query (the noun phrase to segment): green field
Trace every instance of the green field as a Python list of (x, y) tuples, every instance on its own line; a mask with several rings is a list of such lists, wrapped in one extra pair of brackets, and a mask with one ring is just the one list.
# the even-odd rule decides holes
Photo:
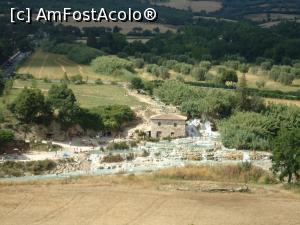
[(95, 80), (99, 78), (104, 81), (122, 81), (131, 79), (131, 77), (125, 76), (110, 76), (96, 73), (91, 69), (89, 65), (81, 65), (77, 64), (69, 59), (63, 55), (56, 54), (44, 52), (40, 49), (36, 51), (18, 68), (17, 73), (22, 74), (32, 74), (36, 78), (41, 79), (46, 78), (51, 80), (55, 80), (60, 79), (66, 74), (69, 76), (79, 75), (78, 74), (82, 75), (84, 79)]
[[(47, 78), (51, 80), (56, 80), (60, 79), (64, 76), (65, 72), (69, 77), (75, 75), (79, 74), (83, 76), (83, 79), (93, 80), (100, 79), (104, 81), (129, 81), (132, 79), (132, 75), (114, 76), (110, 76), (96, 73), (91, 69), (89, 65), (80, 65), (66, 58), (65, 56), (61, 55), (43, 52), (42, 50), (37, 50), (21, 65), (17, 71), (17, 73), (24, 74), (32, 74), (36, 78), (40, 79)], [(291, 91), (295, 91), (299, 90), (300, 86), (300, 79), (296, 79), (293, 84), (294, 85), (287, 86), (269, 79), (268, 76), (260, 75), (255, 75), (248, 72), (247, 77), (248, 86), (252, 88), (257, 88), (256, 82), (260, 80), (265, 80), (266, 82), (264, 89), (271, 90)], [(142, 79), (149, 80), (157, 79), (158, 78), (149, 73), (145, 72), (145, 69), (140, 69), (136, 71)], [(195, 80), (192, 76), (188, 75), (183, 75), (184, 79), (189, 81), (193, 81)], [(170, 73), (172, 79), (176, 79), (177, 73), (171, 70)], [(212, 74), (216, 74), (216, 69), (214, 66), (210, 71)], [(243, 75), (238, 71), (239, 79)]]
[[(265, 86), (262, 88), (260, 89), (265, 90), (279, 90), (285, 92), (298, 91), (300, 88), (300, 79), (295, 79), (292, 85), (285, 85), (279, 82), (274, 81), (269, 78), (267, 74), (259, 74), (261, 75), (250, 73), (252, 72), (247, 72), (246, 75), (247, 84), (249, 88), (258, 88), (256, 84), (257, 81), (265, 80)], [(212, 75), (216, 75), (218, 66), (214, 66), (210, 71), (210, 72)], [(239, 80), (242, 78), (243, 75), (244, 74), (236, 70)]]
[[(116, 104), (127, 105), (131, 107), (134, 107), (142, 105), (136, 98), (132, 96), (128, 96), (126, 93), (126, 89), (118, 85), (113, 85), (109, 84), (99, 85), (92, 84), (74, 85), (70, 84), (69, 86), (73, 91), (80, 105), (85, 108), (91, 108), (99, 106), (109, 105)], [(9, 95), (6, 99), (7, 102), (11, 102), (24, 87), (31, 87), (34, 82), (30, 81), (15, 80), (13, 89)], [(46, 95), (52, 84), (50, 83), (46, 83), (41, 80), (36, 80), (36, 87), (40, 88)], [(3, 102), (4, 96), (0, 99), (1, 105)]]

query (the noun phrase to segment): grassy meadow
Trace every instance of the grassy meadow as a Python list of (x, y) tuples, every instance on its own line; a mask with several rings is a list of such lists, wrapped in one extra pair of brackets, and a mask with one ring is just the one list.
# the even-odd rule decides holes
[(22, 74), (32, 74), (35, 78), (39, 79), (43, 79), (45, 78), (53, 80), (57, 80), (63, 78), (64, 74), (67, 74), (68, 76), (81, 75), (85, 79), (93, 80), (100, 79), (104, 81), (122, 81), (131, 79), (129, 76), (109, 76), (102, 74), (97, 73), (92, 70), (89, 65), (80, 65), (68, 59), (66, 56), (62, 55), (45, 52), (39, 49), (32, 54), (29, 58), (25, 60), (23, 64), (18, 68), (17, 73)]
[[(126, 89), (119, 85), (105, 84), (101, 85), (91, 84), (86, 84), (78, 85), (70, 84), (69, 86), (73, 91), (75, 95), (77, 100), (82, 107), (87, 108), (91, 108), (99, 106), (109, 105), (116, 104), (127, 105), (131, 107), (134, 107), (142, 105), (136, 98), (132, 96), (128, 96), (126, 93)], [(2, 105), (4, 98), (6, 102), (12, 102), (21, 91), (24, 87), (30, 87), (34, 86), (42, 90), (46, 95), (50, 88), (53, 83), (47, 83), (42, 80), (27, 81), (19, 80), (15, 80), (13, 88), (10, 93), (7, 97), (1, 97), (0, 101)]]

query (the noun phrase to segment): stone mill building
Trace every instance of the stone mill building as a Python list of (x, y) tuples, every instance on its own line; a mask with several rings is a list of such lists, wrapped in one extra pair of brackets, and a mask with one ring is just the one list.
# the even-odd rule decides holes
[(149, 136), (153, 138), (161, 138), (170, 137), (174, 138), (181, 137), (185, 137), (186, 135), (186, 123), (187, 117), (181, 115), (175, 114), (159, 114), (161, 115), (156, 115), (151, 117), (151, 131), (149, 131)]

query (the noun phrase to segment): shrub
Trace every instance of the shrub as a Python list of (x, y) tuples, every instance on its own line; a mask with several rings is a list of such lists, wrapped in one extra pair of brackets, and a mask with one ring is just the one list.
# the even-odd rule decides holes
[(82, 76), (78, 74), (78, 75), (71, 76), (70, 78), (71, 82), (72, 82), (77, 85), (83, 84), (84, 83), (83, 78)]
[(51, 83), (51, 80), (47, 79), (49, 78), (45, 78), (42, 80), (46, 83)]
[(151, 73), (157, 77), (159, 77), (163, 79), (168, 79), (170, 76), (168, 68), (163, 66), (159, 66), (155, 64), (149, 64), (146, 71), (150, 73)]
[(255, 83), (258, 88), (264, 88), (266, 83), (266, 81), (264, 80), (258, 80), (260, 81), (256, 81), (256, 83)]
[(230, 148), (245, 149), (252, 150), (250, 149), (263, 150), (270, 150), (269, 144), (271, 139), (275, 136), (274, 130), (276, 129), (277, 125), (276, 121), (269, 117), (258, 113), (248, 112), (238, 112), (230, 118), (219, 123), (219, 129), (221, 133), (222, 142), (223, 142), (225, 146)]
[(45, 160), (41, 161), (37, 161), (31, 162), (26, 163), (26, 169), (30, 172), (35, 175), (39, 175), (45, 173), (43, 172), (49, 171), (55, 168), (56, 167), (56, 163), (54, 161), (50, 160)]
[(131, 81), (131, 88), (136, 89), (144, 89), (144, 87), (145, 87), (143, 82), (141, 78), (137, 77), (134, 77)]
[(283, 84), (286, 85), (291, 85), (293, 82), (295, 78), (295, 76), (294, 75), (289, 73), (283, 72), (283, 74), (282, 72), (278, 78), (278, 81)]
[(44, 174), (45, 172), (53, 170), (56, 166), (57, 165), (54, 161), (50, 160), (45, 160), (41, 161), (35, 161), (25, 162), (5, 161), (6, 162), (0, 164), (0, 177), (13, 176), (17, 177), (22, 176), (23, 176), (27, 173), (34, 174), (32, 175), (37, 175)]
[(69, 59), (79, 64), (87, 64), (91, 62), (91, 60), (104, 54), (103, 52), (97, 49), (86, 46), (86, 45), (75, 43), (69, 44), (71, 43), (61, 43), (49, 42), (44, 44), (42, 47), (44, 51), (60, 54), (66, 55)]
[(126, 143), (128, 142), (115, 142), (113, 143), (109, 143), (107, 147), (108, 150), (124, 150), (129, 149), (130, 146)]
[(176, 77), (176, 80), (182, 82), (184, 82), (185, 81), (183, 76), (178, 74)]
[(92, 61), (91, 65), (94, 71), (98, 73), (102, 73), (110, 75), (119, 72), (124, 69), (125, 70), (132, 72), (134, 72), (133, 65), (133, 63), (125, 59), (122, 59), (115, 56), (103, 56), (97, 58)]
[(241, 64), (240, 65), (239, 63), (238, 70), (243, 73), (247, 73), (249, 70), (249, 66), (247, 64), (243, 63)]
[(210, 61), (201, 61), (199, 64), (200, 67), (204, 68), (208, 71), (211, 67), (211, 65), (212, 65)]
[(189, 64), (185, 63), (178, 63), (173, 66), (174, 71), (177, 71), (175, 72), (181, 73), (186, 75), (190, 74), (192, 69), (193, 69), (193, 66)]
[(5, 121), (5, 117), (2, 109), (0, 107), (0, 123), (3, 123)]
[(120, 154), (115, 155), (109, 154), (111, 155), (104, 156), (102, 160), (102, 162), (111, 163), (115, 163), (124, 161), (124, 160)]
[(134, 160), (134, 153), (130, 153), (126, 155), (126, 159), (127, 161), (131, 161)]
[(227, 69), (223, 67), (219, 67), (217, 73), (217, 82), (224, 84), (227, 82), (232, 82), (237, 83), (238, 81), (238, 77), (235, 71), (230, 69)]
[(154, 178), (163, 179), (189, 180), (200, 180), (221, 181), (225, 181), (242, 182), (249, 183), (247, 182), (258, 183), (266, 183), (261, 179), (267, 176), (272, 176), (267, 172), (262, 169), (251, 165), (246, 167), (242, 164), (238, 165), (218, 166), (199, 166), (189, 165), (184, 167), (176, 168), (172, 168), (164, 169), (154, 173)]
[(206, 68), (202, 67), (196, 67), (192, 70), (191, 74), (196, 80), (200, 81), (204, 81), (206, 78), (206, 74), (208, 71)]
[(33, 79), (35, 77), (31, 74), (17, 74), (13, 77), (16, 79), (25, 80)]
[(104, 82), (100, 79), (96, 79), (95, 82), (96, 85), (102, 85), (103, 83)]
[(134, 67), (136, 68), (140, 68), (139, 69), (144, 67), (145, 62), (144, 61), (142, 58), (136, 58), (138, 59), (134, 59), (133, 64), (134, 62)]
[(225, 66), (233, 70), (238, 70), (240, 62), (236, 60), (228, 60), (230, 61), (226, 61), (224, 64)]
[(295, 74), (293, 68), (289, 66), (278, 66), (274, 65), (271, 70), (269, 74), (269, 76), (272, 80), (277, 81), (285, 85), (291, 85), (293, 82), (295, 78)]

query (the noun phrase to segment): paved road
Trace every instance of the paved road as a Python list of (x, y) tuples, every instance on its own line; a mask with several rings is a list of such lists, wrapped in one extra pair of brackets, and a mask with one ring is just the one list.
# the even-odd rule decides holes
[(1, 70), (2, 69), (4, 73), (4, 77), (5, 79), (9, 79), (13, 74), (14, 73), (16, 68), (29, 54), (30, 53), (19, 52), (10, 62), (6, 62), (3, 66), (2, 64)]

